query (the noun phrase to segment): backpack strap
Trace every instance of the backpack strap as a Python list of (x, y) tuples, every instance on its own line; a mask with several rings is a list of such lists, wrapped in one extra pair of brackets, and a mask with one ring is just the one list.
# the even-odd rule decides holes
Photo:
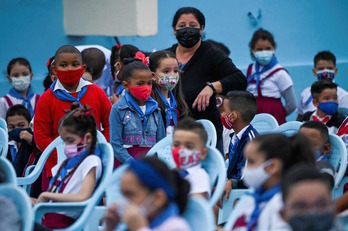
[(13, 106), (13, 104), (9, 97), (6, 95), (4, 97), (7, 102), (8, 106), (11, 107)]
[(287, 72), (288, 74), (288, 72), (285, 68), (281, 67), (277, 68), (271, 72), (261, 80), (261, 78), (259, 84), (257, 87), (258, 95), (259, 96), (263, 97), (262, 96), (261, 89), (261, 85), (264, 80), (272, 76), (279, 71), (283, 70)]

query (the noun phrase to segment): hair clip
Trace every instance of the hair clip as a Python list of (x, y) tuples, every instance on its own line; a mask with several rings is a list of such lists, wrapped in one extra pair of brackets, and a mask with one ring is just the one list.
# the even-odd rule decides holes
[(124, 45), (122, 44), (117, 44), (116, 46), (116, 50), (118, 50)]

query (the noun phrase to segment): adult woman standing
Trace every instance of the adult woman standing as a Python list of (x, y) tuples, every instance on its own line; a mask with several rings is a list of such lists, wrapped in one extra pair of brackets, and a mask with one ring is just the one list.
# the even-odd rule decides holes
[(243, 74), (223, 52), (205, 42), (201, 39), (205, 25), (205, 17), (198, 9), (191, 7), (183, 7), (178, 10), (174, 16), (172, 26), (179, 44), (175, 44), (169, 49), (175, 53), (183, 72), (181, 76), (182, 80), (182, 89), (187, 103), (190, 109), (192, 114), (195, 119), (208, 119), (215, 125), (217, 132), (217, 138), (218, 142), (217, 146), (222, 152), (222, 124), (220, 118), (220, 114), (216, 106), (216, 93), (225, 94), (229, 91), (234, 90), (244, 90), (247, 84), (245, 76)]

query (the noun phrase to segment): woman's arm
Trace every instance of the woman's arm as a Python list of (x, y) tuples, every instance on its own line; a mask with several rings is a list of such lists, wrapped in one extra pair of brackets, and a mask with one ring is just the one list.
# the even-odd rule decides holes
[(57, 193), (45, 192), (41, 193), (37, 201), (37, 203), (43, 202), (47, 202), (51, 200), (54, 202), (77, 202), (86, 200), (91, 197), (92, 194), (94, 190), (96, 183), (96, 167), (92, 167), (86, 176), (83, 182), (80, 192), (77, 194), (67, 194)]

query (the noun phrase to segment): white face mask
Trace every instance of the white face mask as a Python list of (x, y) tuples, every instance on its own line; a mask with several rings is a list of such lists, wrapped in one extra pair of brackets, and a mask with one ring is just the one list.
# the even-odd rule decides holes
[(11, 83), (14, 89), (21, 92), (22, 91), (24, 91), (28, 89), (30, 85), (30, 76), (22, 76), (20, 77), (10, 77), (12, 82)]
[(259, 165), (258, 167), (250, 169), (246, 167), (243, 170), (243, 181), (246, 186), (256, 188), (254, 189), (261, 187), (266, 180), (269, 179), (270, 175), (270, 174), (265, 171), (265, 167), (267, 167), (270, 163), (269, 159), (268, 161), (265, 162)]
[(269, 64), (272, 60), (274, 53), (274, 51), (272, 50), (264, 50), (262, 51), (258, 51), (254, 52), (254, 55), (257, 61), (262, 65), (264, 65), (264, 66)]

